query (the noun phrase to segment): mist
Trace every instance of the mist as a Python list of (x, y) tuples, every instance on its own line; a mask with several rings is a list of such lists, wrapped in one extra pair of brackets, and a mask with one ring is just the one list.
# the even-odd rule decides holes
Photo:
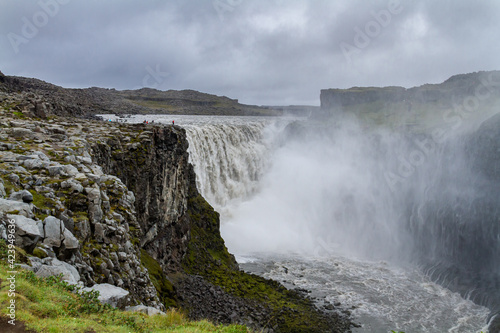
[(258, 189), (244, 198), (221, 207), (221, 231), (229, 250), (237, 255), (246, 256), (259, 253), (296, 254), (311, 257), (343, 256), (356, 259), (387, 261), (400, 266), (419, 267), (434, 280), (484, 305), (497, 308), (499, 297), (495, 296), (500, 270), (497, 258), (500, 253), (498, 242), (498, 181), (492, 182), (480, 168), (477, 156), (477, 138), (472, 133), (448, 132), (438, 138), (424, 133), (399, 132), (379, 127), (368, 127), (357, 119), (340, 117), (326, 124), (316, 121), (294, 122), (275, 134), (273, 144), (268, 147), (268, 164), (259, 181)]
[(322, 126), (310, 127), (300, 123), (292, 124), (276, 139), (280, 143), (272, 155), (269, 169), (261, 179), (259, 192), (233, 209), (222, 227), (223, 236), (230, 250), (236, 253), (267, 252), (296, 253), (319, 256), (335, 253), (346, 253), (359, 256), (371, 254), (381, 258), (387, 258), (399, 253), (396, 249), (407, 243), (397, 223), (398, 217), (403, 213), (393, 203), (391, 190), (384, 176), (384, 172), (390, 166), (389, 155), (393, 152), (386, 147), (398, 144), (398, 140), (381, 131), (367, 134), (355, 120), (344, 119), (327, 130)]

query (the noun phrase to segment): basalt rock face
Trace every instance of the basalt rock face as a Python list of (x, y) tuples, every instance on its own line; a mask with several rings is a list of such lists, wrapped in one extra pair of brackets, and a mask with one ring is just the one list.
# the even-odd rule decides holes
[(179, 271), (181, 260), (187, 249), (190, 228), (187, 213), (188, 193), (190, 184), (195, 180), (192, 166), (188, 163), (187, 142), (184, 130), (177, 127), (147, 127), (141, 124), (135, 126), (140, 133), (135, 142), (125, 141), (123, 137), (117, 136), (109, 139), (105, 142), (99, 143), (93, 147), (94, 156), (106, 172), (113, 174), (123, 180), (129, 189), (136, 193), (136, 209), (139, 226), (140, 242), (141, 248), (146, 250), (162, 267), (167, 272)]

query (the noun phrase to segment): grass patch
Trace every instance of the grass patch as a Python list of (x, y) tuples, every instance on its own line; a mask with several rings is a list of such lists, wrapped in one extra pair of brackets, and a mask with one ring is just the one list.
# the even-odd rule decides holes
[(124, 312), (99, 303), (98, 292), (76, 293), (75, 288), (62, 281), (57, 277), (39, 278), (31, 272), (18, 269), (15, 282), (16, 292), (14, 297), (9, 297), (8, 269), (5, 263), (7, 252), (7, 246), (4, 240), (0, 240), (0, 256), (2, 260), (0, 264), (0, 304), (2, 317), (7, 315), (7, 307), (11, 299), (15, 299), (16, 309), (16, 321), (22, 321), (30, 329), (40, 332), (116, 332), (205, 332), (238, 333), (249, 332), (245, 327), (236, 325), (226, 326), (217, 326), (205, 321), (195, 322), (188, 321), (183, 314), (175, 310), (170, 310), (164, 315), (149, 316), (139, 313)]

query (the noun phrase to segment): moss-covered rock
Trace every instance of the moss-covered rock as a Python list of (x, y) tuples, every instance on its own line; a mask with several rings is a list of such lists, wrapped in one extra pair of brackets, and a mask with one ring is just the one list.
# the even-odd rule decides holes
[(161, 267), (157, 261), (152, 257), (143, 249), (141, 249), (141, 262), (144, 267), (147, 268), (149, 276), (152, 282), (156, 289), (160, 299), (166, 308), (173, 307), (178, 307), (177, 302), (173, 284), (167, 279)]

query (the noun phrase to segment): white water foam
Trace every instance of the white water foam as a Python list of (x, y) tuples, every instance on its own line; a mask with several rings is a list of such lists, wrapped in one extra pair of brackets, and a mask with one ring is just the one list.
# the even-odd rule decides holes
[(299, 288), (312, 291), (312, 295), (320, 306), (339, 304), (336, 308), (350, 311), (355, 321), (361, 324), (354, 332), (388, 332), (392, 330), (410, 332), (448, 332), (452, 333), (465, 332), (487, 332), (486, 322), (489, 312), (487, 308), (479, 306), (444, 288), (430, 281), (420, 272), (414, 269), (395, 267), (384, 261), (372, 262), (337, 256), (326, 258), (310, 258), (288, 255), (275, 256), (267, 255), (254, 255), (254, 260), (240, 265), (247, 271), (259, 273), (265, 277), (279, 281), (291, 288)]

